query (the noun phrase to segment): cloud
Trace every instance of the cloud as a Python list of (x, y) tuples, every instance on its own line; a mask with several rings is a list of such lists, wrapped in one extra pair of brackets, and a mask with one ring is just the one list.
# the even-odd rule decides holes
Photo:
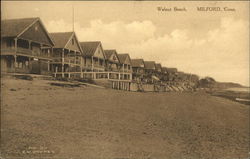
[[(105, 23), (101, 20), (94, 20), (90, 21), (90, 25), (86, 27), (80, 25), (77, 21), (75, 24), (75, 30), (80, 41), (102, 41), (104, 49), (116, 49), (120, 52), (129, 52), (132, 58), (143, 58), (146, 60), (154, 60), (161, 63), (166, 66), (175, 67), (183, 71), (195, 73), (202, 76), (211, 76), (220, 81), (226, 81), (239, 82), (246, 85), (249, 85), (249, 58), (248, 54), (249, 48), (248, 44), (249, 42), (249, 26), (248, 22), (241, 20), (237, 20), (230, 18), (222, 18), (220, 25), (216, 29), (210, 30), (203, 34), (202, 38), (194, 38), (192, 30), (188, 29), (176, 29), (167, 34), (156, 36), (157, 26), (150, 21), (134, 21), (130, 23), (126, 23), (123, 21), (114, 21), (109, 23)], [(56, 21), (50, 21), (46, 26), (50, 32), (57, 32), (72, 31), (72, 24), (67, 23), (63, 19)]]

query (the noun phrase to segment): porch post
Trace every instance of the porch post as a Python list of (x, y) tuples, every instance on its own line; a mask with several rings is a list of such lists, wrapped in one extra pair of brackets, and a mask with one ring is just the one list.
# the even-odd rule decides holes
[(48, 73), (50, 70), (50, 61), (48, 61)]
[(64, 79), (64, 49), (62, 49), (62, 76)]
[(29, 66), (28, 65), (30, 71), (31, 67), (31, 62), (30, 64), (31, 58), (30, 57), (28, 58), (29, 62), (28, 60), (29, 64), (28, 62)]
[(28, 49), (31, 50), (31, 42), (32, 41), (28, 40)]
[(83, 78), (83, 72), (82, 74), (83, 65), (83, 61), (82, 63), (83, 59), (82, 61), (82, 56), (80, 56), (80, 73), (81, 71), (80, 77)]
[(38, 56), (43, 56), (42, 50), (43, 44), (40, 43), (40, 51)]
[(48, 52), (47, 56), (50, 57), (50, 49), (48, 47), (47, 54)]
[[(98, 68), (99, 66), (100, 66), (99, 57), (98, 60)], [(99, 71), (99, 67), (98, 69), (98, 73)]]
[(76, 64), (77, 66), (76, 57), (76, 51), (74, 51), (75, 56), (74, 59), (75, 63), (74, 61), (75, 67), (75, 72), (77, 72), (77, 68)]
[(123, 70), (123, 77), (122, 77), (124, 81), (125, 76), (124, 73), (124, 64), (122, 64)]
[[(93, 61), (93, 55), (91, 58), (91, 67), (92, 73), (94, 69), (94, 62), (93, 64), (94, 59)], [(92, 74), (92, 78), (95, 79), (94, 73), (93, 72)]]
[(91, 65), (92, 63), (91, 67), (92, 73), (94, 68), (93, 59), (93, 55), (91, 58)]
[(16, 74), (17, 60), (17, 38), (15, 38), (14, 41), (15, 52), (14, 59), (14, 71)]

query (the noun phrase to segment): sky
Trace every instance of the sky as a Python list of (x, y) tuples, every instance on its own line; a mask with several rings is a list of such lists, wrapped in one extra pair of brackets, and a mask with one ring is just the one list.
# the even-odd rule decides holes
[[(249, 86), (249, 2), (235, 2), (231, 1), (225, 2), (207, 1), (196, 1), (188, 2), (180, 1), (176, 2), (156, 1), (75, 1), (71, 2), (67, 1), (2, 1), (1, 10), (2, 19), (6, 19), (36, 17), (40, 17), (48, 32), (58, 32), (75, 31), (79, 41), (101, 41), (104, 49), (116, 49), (118, 53), (129, 53), (132, 58), (142, 58), (145, 60), (155, 61), (167, 67), (174, 67), (181, 71), (197, 74), (201, 77), (209, 76), (220, 82), (235, 82)], [(198, 11), (196, 7), (220, 7), (222, 11)], [(185, 8), (186, 11), (174, 11), (174, 7), (181, 8)], [(171, 9), (171, 11), (159, 11), (158, 7)], [(235, 11), (224, 11), (224, 8), (229, 8)]]

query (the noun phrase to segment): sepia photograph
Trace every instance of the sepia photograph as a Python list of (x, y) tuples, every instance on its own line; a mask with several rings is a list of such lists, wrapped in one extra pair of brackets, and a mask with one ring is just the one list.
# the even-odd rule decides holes
[(250, 159), (250, 116), (249, 35), (250, 1), (103, 1), (14, 1), (2, 0), (1, 5), (1, 45), (0, 58), (1, 62), (0, 125), (0, 159)]

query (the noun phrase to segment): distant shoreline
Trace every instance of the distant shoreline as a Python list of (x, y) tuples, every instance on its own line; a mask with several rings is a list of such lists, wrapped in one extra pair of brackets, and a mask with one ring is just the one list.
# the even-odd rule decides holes
[(212, 91), (211, 94), (215, 96), (226, 98), (243, 104), (250, 105), (250, 91), (249, 87), (234, 87), (230, 88), (222, 89)]

